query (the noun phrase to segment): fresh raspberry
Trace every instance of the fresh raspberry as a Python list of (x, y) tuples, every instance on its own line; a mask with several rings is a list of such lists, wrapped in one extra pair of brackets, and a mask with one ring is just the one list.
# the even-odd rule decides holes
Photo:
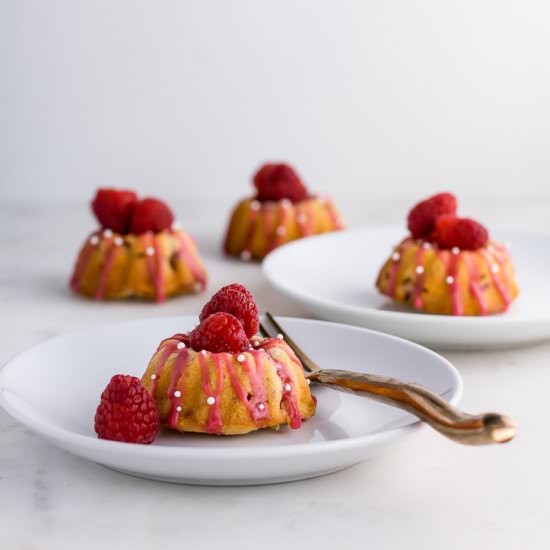
[(217, 312), (204, 319), (189, 335), (189, 341), (192, 348), (197, 351), (205, 350), (217, 353), (222, 352), (238, 353), (249, 348), (250, 344), (247, 336), (241, 324), (237, 318), (226, 312)]
[(472, 219), (466, 218), (460, 218), (450, 215), (445, 215), (438, 219), (431, 239), (442, 248), (449, 249), (456, 247), (462, 250), (476, 250), (486, 245), (489, 240), (489, 234), (487, 230), (484, 226)]
[(173, 223), (174, 219), (172, 211), (164, 202), (154, 198), (145, 198), (138, 203), (135, 208), (132, 219), (131, 228), (131, 233), (139, 234), (151, 231), (156, 233), (170, 228)]
[(94, 213), (100, 224), (104, 227), (118, 233), (124, 234), (128, 232), (130, 228), (132, 213), (138, 201), (138, 198), (135, 192), (128, 190), (119, 190), (110, 188), (99, 189), (91, 205)]
[(448, 214), (456, 215), (457, 207), (457, 201), (455, 196), (449, 193), (440, 193), (420, 202), (409, 212), (408, 219), (408, 228), (415, 239), (424, 239), (429, 238), (434, 229), (436, 221), (440, 216)]
[(259, 319), (257, 306), (252, 295), (243, 285), (237, 284), (232, 284), (222, 288), (212, 296), (210, 300), (203, 308), (199, 317), (200, 322), (204, 320), (212, 314), (218, 312), (226, 312), (231, 314), (237, 318), (242, 325), (246, 334), (249, 338), (258, 332), (259, 326)]
[(281, 163), (279, 164), (265, 164), (258, 170), (254, 177), (254, 184), (257, 190), (257, 199), (260, 201), (277, 201), (283, 199), (288, 199), (294, 202), (299, 202), (307, 198), (308, 193), (306, 188), (293, 168), (286, 164)]
[(114, 375), (101, 396), (101, 400), (95, 415), (95, 430), (99, 438), (123, 442), (149, 444), (153, 442), (159, 428), (159, 414), (155, 402), (141, 382), (139, 378), (128, 375)]

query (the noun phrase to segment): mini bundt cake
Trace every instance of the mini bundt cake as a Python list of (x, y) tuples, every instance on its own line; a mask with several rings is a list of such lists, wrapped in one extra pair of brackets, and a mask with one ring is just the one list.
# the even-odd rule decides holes
[(343, 227), (339, 214), (333, 202), (329, 197), (310, 195), (299, 177), (291, 167), (285, 164), (266, 164), (254, 175), (254, 182), (257, 192), (255, 197), (242, 200), (233, 211), (225, 239), (225, 250), (227, 254), (239, 256), (244, 260), (260, 260), (274, 249), (288, 242), (304, 237), (340, 229)]
[(519, 293), (511, 257), (506, 246), (491, 239), (486, 228), (473, 219), (456, 217), (456, 199), (452, 194), (442, 193), (421, 202), (412, 209), (408, 218), (408, 227), (411, 234), (398, 245), (383, 266), (378, 276), (377, 285), (380, 292), (398, 301), (410, 304), (413, 308), (434, 314), (478, 316), (504, 312)]
[(148, 198), (139, 201), (136, 194), (131, 191), (100, 189), (92, 204), (93, 211), (102, 227), (89, 236), (80, 251), (71, 280), (71, 288), (82, 295), (100, 300), (127, 298), (136, 298), (163, 301), (168, 297), (180, 294), (205, 290), (206, 273), (194, 241), (187, 233), (176, 226), (173, 221), (173, 214), (166, 204), (156, 199)]
[(287, 424), (294, 429), (300, 428), (303, 419), (314, 416), (316, 405), (300, 362), (289, 346), (281, 339), (261, 338), (255, 334), (258, 328), (257, 308), (250, 293), (240, 285), (228, 285), (214, 295), (201, 314), (201, 324), (188, 334), (177, 334), (162, 341), (155, 352), (141, 380), (157, 404), (161, 423), (180, 432), (196, 432), (231, 435), (242, 434), (262, 428), (275, 428)]
[(192, 350), (184, 335), (176, 335), (161, 342), (141, 381), (156, 401), (162, 423), (181, 432), (200, 432), (230, 435), (243, 434), (262, 428), (289, 424), (291, 428), (300, 428), (302, 419), (312, 416), (315, 410), (315, 404), (304, 375), (302, 365), (285, 342), (277, 339), (253, 340), (253, 344), (258, 347), (240, 353), (200, 351)]

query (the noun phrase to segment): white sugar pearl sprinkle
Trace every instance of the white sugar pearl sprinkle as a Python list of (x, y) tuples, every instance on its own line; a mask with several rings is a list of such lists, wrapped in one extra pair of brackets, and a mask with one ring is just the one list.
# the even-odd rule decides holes
[(116, 237), (114, 240), (114, 244), (117, 246), (122, 246), (124, 241), (123, 240), (121, 237)]
[(177, 349), (180, 350), (184, 349), (186, 346), (184, 342), (178, 342), (178, 344), (176, 346)]
[(392, 255), (392, 260), (394, 261), (398, 261), (400, 258), (400, 253), (398, 252), (394, 252)]
[(241, 259), (244, 261), (248, 261), (250, 260), (252, 256), (250, 251), (248, 250), (243, 250), (240, 255)]
[(245, 360), (245, 356), (243, 354), (239, 354), (237, 357), (237, 361), (240, 362), (244, 362)]
[(215, 404), (216, 401), (214, 397), (213, 396), (209, 396), (206, 401), (207, 401), (207, 404), (211, 406)]
[(157, 379), (157, 375), (155, 374), (153, 374), (150, 376), (151, 380), (155, 380)]
[(181, 412), (182, 408), (181, 406), (177, 406), (176, 409), (177, 412)]
[(453, 276), (449, 275), (450, 276), (447, 276), (445, 280), (448, 285), (452, 285), (454, 283), (455, 279)]
[(460, 248), (456, 247), (452, 247), (451, 252), (456, 255), (458, 255), (460, 252)]
[(253, 343), (254, 346), (256, 347), (260, 346), (260, 342), (259, 340), (255, 340)]
[(296, 218), (297, 222), (302, 224), (305, 223), (306, 223), (307, 219), (305, 215), (301, 213), (302, 214), (298, 214)]
[(250, 209), (254, 211), (256, 211), (260, 210), (261, 206), (259, 202), (260, 201), (252, 201), (250, 204)]
[(277, 334), (276, 338), (281, 340), (285, 339), (284, 338), (283, 334), (279, 333), (280, 334)]
[(432, 247), (432, 245), (428, 242), (424, 242), (422, 245), (423, 248), (426, 249), (431, 249)]
[(491, 267), (491, 271), (496, 274), (497, 273), (500, 271), (500, 266), (499, 268), (498, 264), (493, 264)]
[(260, 410), (264, 410), (265, 408), (265, 407), (264, 403), (259, 403), (258, 405), (258, 409)]
[(291, 384), (287, 383), (285, 384), (284, 385), (284, 389), (286, 392), (290, 392), (292, 388)]
[(308, 385), (312, 384), (311, 383), (311, 380), (309, 379), (306, 380)]
[(277, 234), (280, 236), (281, 236), (285, 235), (287, 230), (285, 226), (278, 226), (276, 230)]
[(424, 272), (424, 267), (422, 265), (418, 265), (415, 270), (417, 274), (423, 274)]
[(146, 248), (146, 252), (145, 250), (147, 256), (153, 256), (155, 253), (155, 249), (151, 246), (150, 246)]
[(112, 237), (113, 234), (112, 230), (108, 229), (105, 229), (103, 232), (104, 237), (108, 238)]
[(291, 202), (289, 199), (282, 199), (280, 203), (282, 207), (290, 207), (292, 203)]
[(487, 247), (487, 250), (490, 252), (494, 252), (494, 246), (491, 244), (490, 243)]
[(207, 351), (203, 349), (200, 353), (201, 353), (201, 355), (205, 356), (207, 353)]
[(182, 394), (181, 391), (177, 390), (173, 394), (175, 398), (180, 398)]
[(94, 235), (90, 238), (89, 243), (94, 246), (95, 246), (99, 244), (100, 240), (98, 236), (96, 235)]

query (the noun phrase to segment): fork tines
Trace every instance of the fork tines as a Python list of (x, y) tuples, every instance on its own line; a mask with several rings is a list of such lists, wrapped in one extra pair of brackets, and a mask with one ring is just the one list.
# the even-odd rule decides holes
[(294, 352), (303, 365), (305, 371), (312, 372), (319, 370), (319, 367), (309, 357), (296, 343), (270, 313), (266, 311), (266, 316), (270, 323), (278, 334), (275, 334), (271, 331), (262, 323), (260, 323), (260, 332), (266, 337), (282, 337), (289, 346)]

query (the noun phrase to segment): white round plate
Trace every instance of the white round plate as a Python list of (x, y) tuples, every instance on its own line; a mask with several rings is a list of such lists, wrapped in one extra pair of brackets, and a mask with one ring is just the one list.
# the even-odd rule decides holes
[(403, 337), (435, 348), (454, 349), (482, 349), (524, 344), (550, 338), (550, 286), (547, 279), (550, 272), (550, 236), (507, 230), (491, 232), (496, 240), (509, 243), (517, 271), (520, 295), (505, 314), (481, 317), (462, 317), (425, 314), (393, 301), (379, 293), (375, 286), (378, 271), (396, 244), (404, 238), (405, 232), (401, 227), (382, 227), (357, 229), (331, 233), (299, 240), (279, 248), (267, 256), (263, 264), (264, 273), (273, 286), (301, 304), (314, 314), (322, 318), (366, 327)]
[[(284, 427), (279, 432), (264, 430), (241, 436), (194, 435), (163, 431), (151, 446), (99, 440), (94, 433), (93, 418), (101, 393), (113, 374), (124, 373), (140, 376), (159, 341), (165, 337), (191, 329), (196, 323), (196, 317), (175, 317), (128, 322), (95, 328), (49, 340), (15, 357), (0, 372), (0, 404), (17, 420), (69, 452), (112, 468), (141, 477), (183, 483), (213, 485), (241, 485), (271, 483), (308, 478), (336, 471), (366, 459), (419, 428), (420, 424), (414, 417), (400, 410), (362, 398), (325, 388), (313, 388), (318, 400), (318, 412), (297, 431)], [(401, 339), (355, 327), (304, 319), (280, 318), (287, 330), (319, 364), (328, 368), (342, 368), (393, 376), (425, 385), (455, 404), (462, 394), (461, 376), (450, 363), (436, 353)]]

